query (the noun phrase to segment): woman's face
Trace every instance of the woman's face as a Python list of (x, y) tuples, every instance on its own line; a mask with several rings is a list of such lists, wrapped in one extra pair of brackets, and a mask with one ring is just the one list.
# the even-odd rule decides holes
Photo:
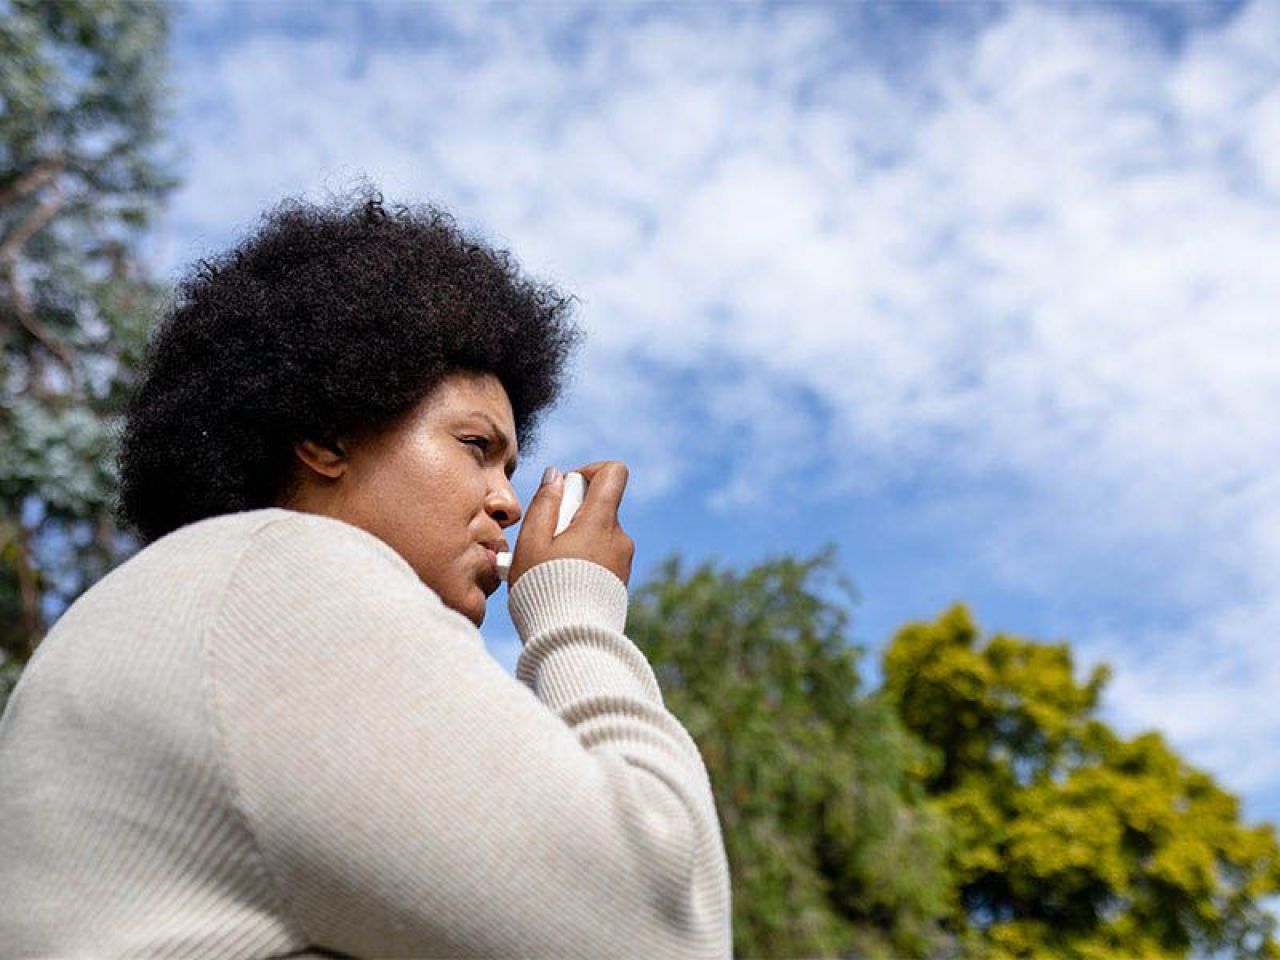
[(346, 446), (343, 457), (307, 443), (297, 451), (305, 466), (300, 490), (287, 506), (336, 517), (374, 534), (395, 549), (446, 604), (479, 625), (484, 620), (487, 598), (498, 588), (495, 553), (509, 549), (502, 532), (521, 518), (521, 507), (510, 481), (518, 455), (512, 407), (500, 381), (488, 374), (457, 373), (449, 376), (410, 413), (381, 433)]

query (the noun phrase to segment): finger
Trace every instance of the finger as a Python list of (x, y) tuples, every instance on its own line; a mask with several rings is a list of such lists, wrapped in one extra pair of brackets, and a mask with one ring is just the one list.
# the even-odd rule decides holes
[(552, 468), (548, 468), (542, 483), (534, 494), (524, 515), (517, 545), (524, 541), (537, 546), (545, 546), (551, 542), (558, 517), (559, 509), (564, 489), (563, 475), (557, 470), (551, 475)]
[(588, 481), (586, 495), (580, 512), (616, 518), (628, 480), (629, 472), (625, 464), (619, 461), (603, 461), (586, 466), (579, 470)]
[(576, 472), (582, 474), (590, 483), (601, 470), (619, 461), (596, 461), (589, 464), (575, 468), (572, 472)]

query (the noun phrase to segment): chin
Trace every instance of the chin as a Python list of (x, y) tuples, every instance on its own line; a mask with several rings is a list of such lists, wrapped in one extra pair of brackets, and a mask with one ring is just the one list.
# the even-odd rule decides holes
[(436, 589), (435, 591), (441, 602), (448, 608), (462, 615), (479, 628), (485, 618), (488, 598), (484, 592), (477, 587), (468, 588), (459, 589)]
[(487, 599), (482, 592), (479, 598), (469, 603), (463, 602), (455, 608), (479, 628), (485, 619), (487, 608)]

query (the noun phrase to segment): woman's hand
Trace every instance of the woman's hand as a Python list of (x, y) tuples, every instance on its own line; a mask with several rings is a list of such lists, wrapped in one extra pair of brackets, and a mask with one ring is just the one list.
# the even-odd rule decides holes
[(512, 587), (525, 571), (542, 562), (560, 558), (580, 558), (599, 564), (614, 573), (624, 585), (628, 585), (635, 544), (619, 524), (618, 511), (628, 478), (627, 466), (619, 461), (601, 461), (576, 469), (588, 482), (585, 499), (571, 523), (559, 536), (553, 536), (564, 488), (563, 476), (557, 471), (551, 479), (545, 480), (532, 499), (525, 514), (515, 548), (508, 583)]

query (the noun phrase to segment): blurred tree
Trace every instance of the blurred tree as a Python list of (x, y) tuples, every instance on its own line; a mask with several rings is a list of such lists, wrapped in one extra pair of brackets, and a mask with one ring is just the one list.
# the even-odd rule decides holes
[(929, 792), (942, 802), (955, 830), (951, 867), (960, 891), (954, 923), (973, 956), (989, 960), (1035, 958), (1185, 957), (1192, 953), (1252, 957), (1278, 957), (1273, 918), (1261, 908), (1263, 899), (1280, 892), (1280, 855), (1272, 827), (1242, 825), (1238, 801), (1176, 755), (1156, 733), (1125, 741), (1095, 717), (1108, 670), (1097, 667), (1082, 685), (1076, 682), (1067, 644), (1042, 644), (999, 634), (983, 642), (966, 608), (957, 605), (932, 623), (915, 623), (900, 629), (884, 653), (884, 691), (906, 726), (938, 750), (938, 761), (927, 781)]
[(55, 614), (113, 564), (127, 546), (109, 521), (113, 473), (111, 431), (144, 343), (147, 324), (158, 303), (158, 292), (142, 274), (136, 253), (143, 229), (173, 184), (160, 157), (167, 13), (160, 3), (0, 0), (0, 391), (4, 396), (0, 421), (0, 705)]
[(741, 575), (704, 565), (686, 575), (674, 558), (634, 594), (627, 631), (653, 662), (667, 703), (701, 747), (713, 786), (732, 870), (735, 954), (750, 957), (844, 956), (866, 958), (934, 955), (942, 943), (936, 921), (951, 911), (943, 865), (945, 836), (940, 816), (925, 802), (920, 788), (926, 757), (880, 700), (859, 695), (858, 652), (847, 638), (849, 585), (834, 576), (831, 551), (812, 559), (769, 561)]

